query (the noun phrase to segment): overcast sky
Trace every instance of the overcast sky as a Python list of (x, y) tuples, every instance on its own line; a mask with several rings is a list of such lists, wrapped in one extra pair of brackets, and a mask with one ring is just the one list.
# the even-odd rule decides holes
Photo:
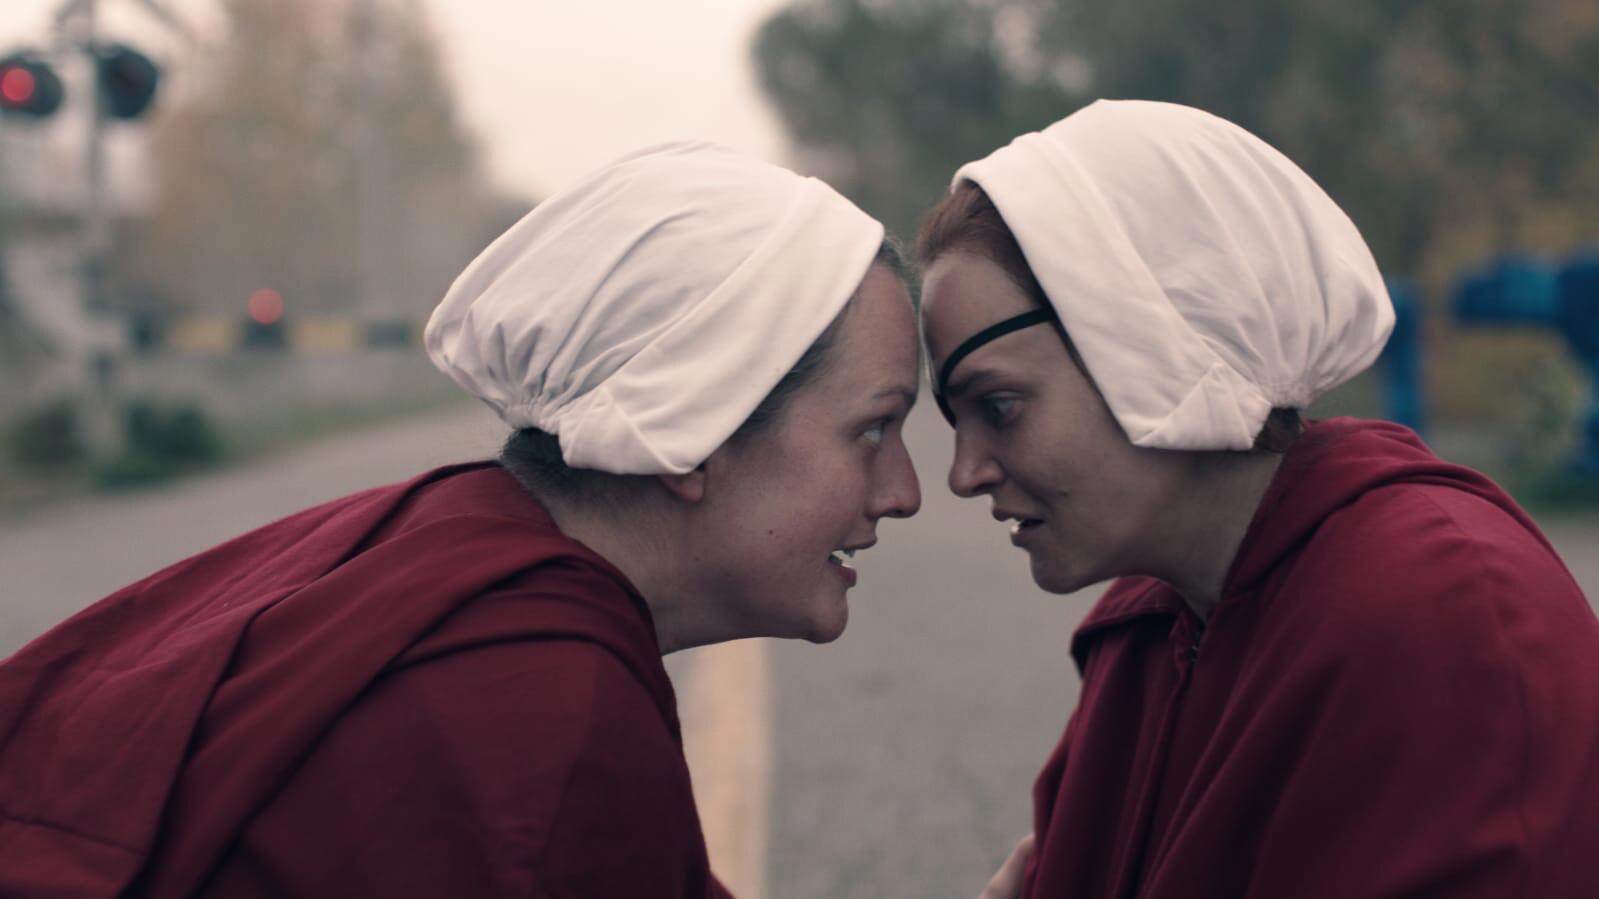
[[(495, 182), (526, 196), (544, 195), (607, 159), (649, 142), (680, 137), (710, 138), (778, 162), (785, 158), (781, 129), (757, 88), (747, 46), (756, 27), (782, 0), (421, 0), (429, 11), (470, 126), (479, 139)], [(42, 42), (61, 0), (0, 0), (0, 52)], [(137, 0), (101, 0), (107, 36), (162, 42)], [(215, 26), (215, 0), (160, 0), (204, 30)]]

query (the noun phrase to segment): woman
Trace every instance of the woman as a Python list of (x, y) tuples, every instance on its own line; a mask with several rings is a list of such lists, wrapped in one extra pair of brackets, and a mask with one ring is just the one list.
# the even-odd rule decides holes
[(920, 495), (899, 428), (915, 397), (918, 353), (912, 307), (880, 226), (826, 186), (711, 145), (672, 143), (627, 156), (540, 205), (467, 267), (429, 321), (425, 342), (434, 362), (515, 428), (500, 462), (453, 466), (308, 510), (203, 553), (105, 599), (0, 664), (0, 893), (7, 895), (287, 896), (291, 895), (697, 897), (722, 893), (708, 869), (662, 654), (697, 645), (763, 635), (830, 641), (844, 629), (854, 572), (843, 558), (874, 543), (877, 520), (914, 514)]
[(1599, 628), (1583, 595), (1534, 523), (1487, 478), (1437, 459), (1405, 428), (1352, 418), (1305, 423), (1300, 411), (1375, 360), (1394, 320), (1379, 272), (1354, 225), (1301, 170), (1247, 131), (1195, 109), (1150, 102), (1100, 102), (963, 168), (922, 232), (923, 324), (937, 399), (956, 431), (949, 486), (962, 497), (988, 496), (1042, 589), (1063, 594), (1115, 578), (1070, 644), (1084, 681), (1080, 703), (1035, 786), (1034, 850), (1025, 841), (989, 889), (1042, 897), (1477, 897), (1590, 895), (1599, 878)]

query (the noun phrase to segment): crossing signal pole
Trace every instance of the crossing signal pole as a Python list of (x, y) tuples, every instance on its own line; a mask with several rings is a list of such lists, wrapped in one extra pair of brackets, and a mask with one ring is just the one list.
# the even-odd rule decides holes
[[(85, 158), (85, 192), (81, 250), (82, 304), (91, 316), (109, 317), (114, 310), (106, 289), (112, 243), (106, 167), (105, 136), (108, 123), (140, 119), (152, 105), (160, 80), (160, 70), (147, 56), (124, 44), (102, 40), (100, 17), (102, 0), (66, 0), (56, 11), (55, 24), (70, 45), (86, 53), (90, 64), (87, 143)], [(114, 457), (121, 449), (121, 421), (116, 399), (117, 369), (125, 352), (125, 326), (109, 330), (123, 335), (120, 340), (88, 345), (82, 407), (86, 436), (93, 452), (102, 457)], [(135, 0), (171, 30), (192, 41), (193, 36), (178, 19), (155, 0)]]

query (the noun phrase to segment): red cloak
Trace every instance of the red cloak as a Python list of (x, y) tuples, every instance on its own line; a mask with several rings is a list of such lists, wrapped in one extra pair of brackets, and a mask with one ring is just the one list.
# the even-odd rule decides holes
[(711, 876), (681, 748), (674, 700), (646, 605), (617, 569), (560, 531), (506, 472), (490, 464), (446, 468), (304, 511), (188, 559), (108, 597), (31, 643), (0, 666), (0, 895), (29, 897), (371, 895), (699, 897), (724, 894)]
[(1080, 703), (1034, 789), (1037, 852), (1027, 872), (1025, 896), (1133, 899), (1370, 899), (1396, 897), (1572, 899), (1599, 895), (1599, 623), (1576, 583), (1532, 521), (1501, 491), (1477, 473), (1438, 461), (1408, 430), (1389, 424), (1343, 419), (1313, 424), (1283, 461), (1227, 575), (1220, 604), (1203, 630), (1177, 594), (1160, 582), (1130, 578), (1114, 584), (1079, 629), (1071, 647), (1085, 684)]

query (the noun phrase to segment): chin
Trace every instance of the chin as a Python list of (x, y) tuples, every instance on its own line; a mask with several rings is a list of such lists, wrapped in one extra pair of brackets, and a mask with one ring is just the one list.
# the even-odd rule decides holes
[(1090, 577), (1064, 570), (1058, 565), (1051, 565), (1048, 561), (1035, 556), (1032, 560), (1031, 575), (1036, 585), (1043, 590), (1052, 594), (1063, 595), (1073, 593), (1099, 582), (1102, 578)]
[(848, 621), (848, 605), (841, 599), (835, 608), (826, 613), (813, 616), (808, 623), (803, 639), (814, 644), (823, 644), (830, 643), (838, 639), (846, 629)]

